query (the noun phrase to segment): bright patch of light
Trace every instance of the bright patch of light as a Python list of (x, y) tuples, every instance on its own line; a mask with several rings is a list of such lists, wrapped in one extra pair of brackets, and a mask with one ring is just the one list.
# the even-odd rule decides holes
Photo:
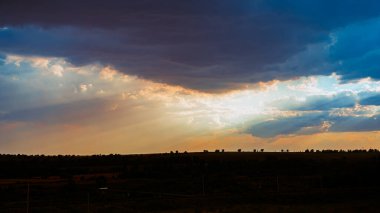
[[(111, 67), (104, 67), (97, 65), (92, 65), (77, 67), (59, 58), (27, 57), (10, 55), (5, 58), (7, 69), (14, 70), (11, 75), (5, 78), (18, 78), (18, 86), (28, 88), (29, 93), (33, 87), (37, 97), (42, 90), (46, 96), (44, 101), (36, 102), (36, 105), (44, 104), (46, 105), (86, 99), (107, 98), (112, 102), (105, 112), (128, 110), (127, 105), (133, 104), (139, 109), (151, 108), (161, 115), (168, 116), (179, 122), (195, 128), (214, 129), (229, 129), (238, 127), (242, 128), (247, 125), (277, 118), (298, 116), (304, 112), (289, 110), (290, 106), (300, 106), (307, 103), (310, 97), (319, 96), (330, 98), (341, 93), (352, 96), (356, 96), (362, 91), (380, 91), (380, 82), (368, 78), (353, 82), (341, 84), (340, 77), (334, 73), (328, 76), (317, 76), (303, 77), (293, 80), (269, 82), (261, 82), (248, 88), (254, 88), (233, 91), (221, 94), (212, 94), (191, 90), (177, 86), (173, 86), (144, 80), (118, 72)], [(341, 115), (352, 114), (351, 110), (357, 114), (374, 115), (372, 111), (366, 108), (364, 113), (362, 108), (336, 110), (331, 111), (332, 115)], [(27, 75), (19, 70), (29, 70)]]

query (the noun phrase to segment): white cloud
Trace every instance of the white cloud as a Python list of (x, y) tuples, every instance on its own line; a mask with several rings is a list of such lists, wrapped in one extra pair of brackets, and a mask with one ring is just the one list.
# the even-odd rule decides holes
[(86, 92), (94, 86), (90, 83), (91, 84), (81, 84), (80, 83), (79, 88), (82, 93)]
[(298, 132), (297, 130), (297, 134), (302, 135), (306, 135), (318, 133), (324, 132), (328, 132), (330, 128), (334, 123), (330, 121), (322, 121), (319, 125), (313, 126), (309, 126), (301, 128)]
[(350, 108), (339, 108), (331, 110), (329, 114), (330, 116), (345, 117), (373, 117), (379, 114), (380, 110), (380, 106), (370, 105), (363, 106), (363, 105), (356, 104), (354, 107)]
[(63, 75), (64, 70), (62, 66), (58, 65), (54, 64), (56, 65), (51, 66), (51, 67), (50, 69), (53, 74), (59, 77), (62, 77)]
[(107, 67), (103, 68), (100, 72), (100, 74), (99, 74), (101, 79), (108, 80), (112, 81), (117, 74), (118, 72), (115, 70), (109, 67)]

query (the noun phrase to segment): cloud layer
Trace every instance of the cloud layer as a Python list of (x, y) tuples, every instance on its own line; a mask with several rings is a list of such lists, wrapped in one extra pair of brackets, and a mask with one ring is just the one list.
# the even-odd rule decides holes
[(0, 8), (0, 149), (10, 152), (19, 150), (53, 152), (64, 150), (70, 153), (116, 152), (158, 152), (187, 147), (192, 150), (221, 145), (235, 148), (239, 145), (250, 148), (259, 146), (271, 148), (281, 147), (304, 148), (308, 143), (318, 147), (338, 146), (346, 147), (337, 141), (347, 136), (351, 137), (348, 148), (355, 146), (353, 140), (368, 135), (362, 142), (368, 147), (378, 140), (377, 132), (380, 128), (380, 9), (380, 1), (332, 0), (264, 0), (246, 1), (212, 0), (207, 1), (197, 0), (182, 1), (172, 0), (109, 1), (1, 0)]
[[(121, 142), (128, 138), (133, 138), (133, 142), (140, 140), (142, 136), (148, 145), (158, 137), (163, 137), (165, 141), (154, 143), (158, 148), (170, 147), (174, 137), (179, 142), (190, 141), (204, 134), (214, 134), (218, 132), (242, 135), (248, 134), (261, 141), (290, 136), (311, 135), (328, 133), (376, 131), (380, 129), (380, 105), (378, 99), (380, 91), (380, 81), (367, 78), (347, 83), (341, 81), (341, 76), (336, 75), (303, 77), (298, 79), (283, 81), (274, 81), (252, 85), (242, 90), (219, 94), (210, 94), (175, 86), (143, 80), (133, 76), (126, 75), (111, 67), (105, 67), (98, 64), (92, 64), (84, 66), (76, 66), (60, 58), (50, 58), (30, 56), (5, 55), (0, 66), (0, 96), (2, 100), (0, 107), (0, 131), (6, 132), (4, 139), (13, 143), (34, 137), (38, 139), (49, 130), (60, 141), (68, 136), (70, 131), (85, 131), (80, 140), (88, 142), (94, 138), (87, 135), (109, 135), (108, 141), (118, 141), (122, 147), (130, 144)], [(151, 137), (145, 132), (156, 132)], [(77, 141), (75, 133), (70, 140)], [(24, 138), (19, 138), (24, 134), (29, 135)]]
[[(154, 1), (80, 1), (51, 1), (37, 0), (25, 2), (14, 1), (2, 1), (0, 8), (0, 26), (4, 26), (0, 32), (0, 52), (16, 54), (62, 57), (77, 65), (97, 63), (113, 66), (122, 72), (153, 80), (200, 90), (214, 91), (241, 88), (244, 84), (277, 79), (289, 79), (295, 77), (336, 72), (346, 79), (353, 79), (370, 76), (377, 78), (378, 46), (379, 21), (375, 18), (380, 15), (379, 5), (377, 1), (368, 0), (364, 2), (352, 1), (238, 1), (192, 1), (180, 2), (172, 0)], [(346, 50), (345, 46), (350, 46), (350, 51)]]

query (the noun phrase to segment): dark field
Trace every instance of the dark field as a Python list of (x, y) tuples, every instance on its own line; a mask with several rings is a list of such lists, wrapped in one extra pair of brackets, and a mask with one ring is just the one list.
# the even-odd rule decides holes
[(46, 156), (0, 155), (0, 212), (39, 212), (212, 212), (380, 212), (380, 152), (324, 153), (266, 153), (240, 152), (210, 153), (182, 153), (142, 155), (73, 156)]

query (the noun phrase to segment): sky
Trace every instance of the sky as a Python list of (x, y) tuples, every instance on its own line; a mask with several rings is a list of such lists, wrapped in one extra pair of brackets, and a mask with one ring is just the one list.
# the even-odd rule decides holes
[(213, 150), (218, 149), (251, 151), (255, 149), (301, 151), (307, 149), (380, 149), (380, 2), (376, 0), (206, 0), (138, 0), (79, 1), (37, 0), (1, 0), (0, 5), (0, 153), (51, 154), (101, 154), (118, 153), (123, 154)]

